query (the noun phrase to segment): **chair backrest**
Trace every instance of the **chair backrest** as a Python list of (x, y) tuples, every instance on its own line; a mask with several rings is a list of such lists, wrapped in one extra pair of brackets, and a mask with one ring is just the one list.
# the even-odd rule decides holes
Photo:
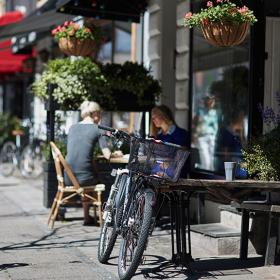
[(57, 179), (60, 187), (65, 187), (64, 181), (64, 177), (63, 170), (64, 168), (64, 170), (67, 174), (74, 187), (78, 189), (80, 188), (80, 185), (73, 172), (68, 164), (64, 158), (61, 152), (54, 142), (50, 142), (52, 153), (53, 159), (54, 159), (57, 176)]

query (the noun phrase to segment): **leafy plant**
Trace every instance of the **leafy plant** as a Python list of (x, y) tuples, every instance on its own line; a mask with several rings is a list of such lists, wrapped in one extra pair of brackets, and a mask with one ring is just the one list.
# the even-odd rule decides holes
[(103, 101), (110, 102), (106, 96), (96, 96), (95, 94), (100, 92), (100, 88), (106, 87), (106, 81), (100, 70), (99, 66), (93, 62), (90, 58), (82, 58), (73, 60), (69, 58), (49, 60), (46, 66), (46, 70), (42, 74), (32, 85), (32, 90), (34, 94), (44, 100), (48, 100), (48, 94), (47, 90), (49, 82), (58, 85), (54, 90), (53, 95), (54, 99), (62, 110), (77, 110), (82, 102), (85, 100), (94, 100), (98, 102)]
[(58, 40), (62, 38), (73, 38), (78, 39), (82, 41), (88, 39), (95, 40), (97, 43), (100, 42), (102, 36), (101, 35), (101, 31), (99, 27), (93, 26), (90, 28), (84, 26), (80, 26), (78, 23), (74, 23), (73, 21), (68, 22), (67, 20), (62, 26), (58, 26), (52, 30), (52, 34), (56, 40)]
[(253, 13), (248, 7), (244, 6), (240, 7), (228, 0), (215, 0), (213, 1), (207, 1), (207, 8), (199, 10), (201, 11), (193, 14), (192, 12), (186, 13), (184, 20), (184, 26), (191, 28), (198, 26), (207, 25), (213, 22), (225, 22), (242, 23), (247, 22), (252, 25), (257, 21), (257, 20)]
[(276, 128), (269, 132), (253, 140), (243, 149), (242, 153), (244, 158), (243, 167), (247, 170), (250, 177), (255, 179), (262, 180), (280, 180), (280, 163), (279, 159), (280, 149), (280, 126), (277, 126)]
[[(149, 105), (157, 99), (161, 93), (161, 87), (158, 81), (151, 75), (150, 70), (147, 69), (141, 64), (130, 62), (126, 62), (123, 64), (109, 63), (101, 66), (101, 70), (107, 82), (106, 88), (102, 89), (103, 94), (111, 97), (111, 107), (116, 106), (118, 101), (117, 99), (123, 94), (129, 93), (132, 97), (137, 100), (139, 106)], [(116, 95), (119, 93), (121, 95)]]
[(0, 116), (0, 145), (4, 143), (4, 141), (14, 139), (14, 136), (11, 135), (11, 132), (14, 130), (22, 129), (21, 123), (20, 119), (15, 116), (10, 115), (12, 114), (6, 113), (1, 113)]

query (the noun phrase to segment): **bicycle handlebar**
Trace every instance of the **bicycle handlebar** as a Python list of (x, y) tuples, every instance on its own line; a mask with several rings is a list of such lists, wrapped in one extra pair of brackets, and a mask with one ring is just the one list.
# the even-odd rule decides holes
[(98, 125), (99, 130), (100, 129), (109, 131), (113, 133), (117, 130), (116, 129), (106, 126), (102, 125)]
[(102, 125), (98, 125), (98, 128), (104, 130), (108, 131), (112, 133), (114, 137), (118, 138), (122, 138), (126, 140), (130, 140), (132, 136), (125, 132), (117, 129), (114, 129), (114, 128)]

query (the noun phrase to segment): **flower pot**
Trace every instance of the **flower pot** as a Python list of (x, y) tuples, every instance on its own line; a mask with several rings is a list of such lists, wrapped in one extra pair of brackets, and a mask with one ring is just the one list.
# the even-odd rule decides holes
[(206, 24), (203, 24), (201, 27), (202, 31), (205, 38), (209, 43), (215, 46), (221, 46), (221, 47), (238, 45), (243, 42), (247, 34), (249, 27), (249, 23), (245, 22), (245, 23), (220, 22), (210, 22)]
[(68, 55), (79, 56), (87, 56), (93, 53), (95, 50), (96, 45), (94, 40), (88, 39), (82, 40), (82, 41), (75, 38), (60, 38), (58, 43), (59, 45), (60, 50), (64, 53)]

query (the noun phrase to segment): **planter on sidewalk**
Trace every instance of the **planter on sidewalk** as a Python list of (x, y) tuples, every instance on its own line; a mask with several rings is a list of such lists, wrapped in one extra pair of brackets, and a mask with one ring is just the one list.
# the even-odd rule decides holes
[(56, 173), (55, 169), (55, 165), (53, 161), (48, 161), (46, 162), (45, 162), (43, 167), (44, 169), (44, 175), (43, 194), (43, 204), (46, 208), (50, 208), (52, 204), (57, 191), (57, 185), (58, 185)]

